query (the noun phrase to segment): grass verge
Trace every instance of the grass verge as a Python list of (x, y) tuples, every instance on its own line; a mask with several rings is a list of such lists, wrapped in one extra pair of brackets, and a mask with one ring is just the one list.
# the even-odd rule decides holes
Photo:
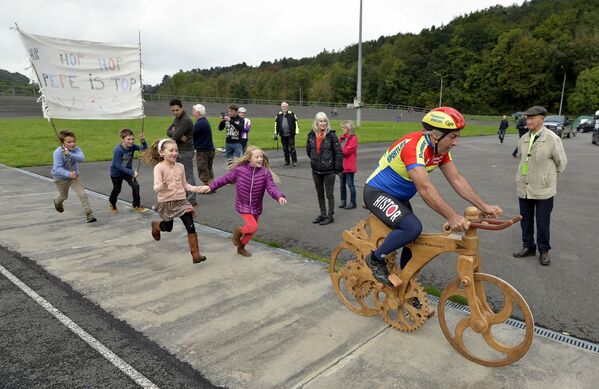
[[(58, 145), (54, 131), (50, 123), (43, 119), (23, 118), (25, 119), (0, 119), (0, 144), (2, 148), (0, 155), (0, 163), (14, 167), (52, 165), (52, 154)], [(77, 136), (77, 142), (84, 152), (88, 162), (111, 160), (114, 146), (120, 143), (119, 132), (121, 128), (131, 128), (138, 138), (141, 128), (141, 120), (113, 120), (107, 121), (54, 119), (57, 130), (67, 129), (73, 131)], [(391, 142), (410, 132), (422, 130), (420, 123), (410, 122), (363, 122), (357, 133), (360, 143)], [(273, 119), (255, 118), (252, 122), (252, 128), (250, 132), (250, 144), (269, 150), (280, 147), (280, 142), (273, 140), (274, 124)], [(166, 136), (166, 129), (172, 122), (172, 117), (147, 117), (144, 121), (144, 130), (149, 143)], [(473, 124), (462, 130), (462, 136), (496, 135), (497, 126), (487, 126)], [(312, 120), (299, 120), (300, 132), (296, 139), (297, 149), (303, 148), (307, 134), (312, 125)], [(216, 147), (224, 146), (225, 137), (224, 131), (217, 131), (218, 119), (209, 119), (213, 130), (213, 140)], [(340, 129), (340, 120), (331, 120), (333, 129)]]

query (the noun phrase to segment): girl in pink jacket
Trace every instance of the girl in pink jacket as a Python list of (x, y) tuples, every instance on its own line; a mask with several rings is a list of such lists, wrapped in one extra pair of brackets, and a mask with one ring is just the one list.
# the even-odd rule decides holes
[[(358, 140), (355, 134), (355, 126), (352, 120), (346, 120), (341, 123), (342, 134), (339, 138), (343, 156), (343, 171), (340, 175), (340, 196), (341, 202), (338, 208), (351, 209), (356, 208), (356, 192), (354, 184), (354, 176), (357, 170), (357, 160)], [(346, 184), (350, 192), (350, 202), (346, 203), (347, 196), (346, 189)]]
[(234, 161), (229, 171), (224, 175), (215, 179), (211, 184), (200, 188), (200, 194), (214, 191), (227, 184), (236, 184), (236, 196), (235, 207), (237, 211), (245, 221), (245, 225), (235, 228), (233, 232), (233, 242), (237, 247), (238, 254), (248, 257), (252, 254), (244, 248), (258, 230), (258, 221), (263, 209), (263, 201), (264, 193), (268, 192), (270, 196), (282, 205), (287, 203), (285, 195), (279, 191), (275, 184), (278, 177), (271, 171), (269, 160), (262, 150), (254, 146), (248, 146), (246, 151), (242, 157)]
[(176, 161), (178, 150), (176, 142), (170, 139), (162, 139), (151, 145), (144, 154), (144, 160), (154, 166), (154, 181), (153, 188), (157, 195), (157, 203), (153, 206), (163, 221), (151, 221), (151, 236), (158, 242), (161, 237), (161, 231), (172, 232), (174, 218), (178, 217), (182, 220), (187, 231), (187, 237), (193, 263), (198, 263), (206, 260), (206, 257), (200, 254), (199, 245), (193, 218), (193, 207), (186, 198), (186, 192), (199, 192), (200, 187), (191, 185), (186, 182), (184, 166)]

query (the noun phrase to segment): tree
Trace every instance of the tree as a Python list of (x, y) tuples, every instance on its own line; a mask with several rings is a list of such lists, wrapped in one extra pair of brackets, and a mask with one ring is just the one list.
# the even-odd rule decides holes
[(576, 81), (576, 86), (573, 93), (568, 98), (568, 104), (571, 111), (581, 113), (599, 111), (599, 66), (594, 66), (596, 67), (581, 72)]

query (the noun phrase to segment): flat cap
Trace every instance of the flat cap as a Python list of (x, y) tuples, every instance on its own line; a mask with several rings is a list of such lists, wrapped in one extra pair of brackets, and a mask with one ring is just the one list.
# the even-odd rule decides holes
[(547, 114), (547, 109), (541, 106), (533, 106), (523, 113), (527, 116), (532, 116), (539, 115), (546, 116)]

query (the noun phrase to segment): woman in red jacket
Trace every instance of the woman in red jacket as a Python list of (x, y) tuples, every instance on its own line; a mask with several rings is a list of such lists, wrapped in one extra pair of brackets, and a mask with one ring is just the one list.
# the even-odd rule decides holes
[[(355, 134), (355, 126), (352, 120), (346, 120), (341, 123), (342, 135), (338, 138), (341, 145), (343, 157), (343, 171), (340, 175), (340, 196), (341, 202), (339, 208), (350, 209), (356, 208), (356, 192), (354, 184), (354, 175), (357, 170), (357, 160), (358, 140)], [(347, 196), (346, 191), (346, 183), (350, 193), (350, 202), (346, 203)]]

